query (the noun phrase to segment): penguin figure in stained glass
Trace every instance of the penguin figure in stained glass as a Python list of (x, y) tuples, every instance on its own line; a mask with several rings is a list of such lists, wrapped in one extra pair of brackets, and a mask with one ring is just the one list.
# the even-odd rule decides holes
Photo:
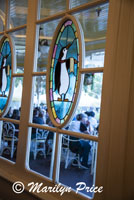
[(7, 88), (7, 81), (8, 83), (7, 78), (7, 74), (8, 76), (10, 66), (8, 66), (10, 65), (6, 66), (6, 63), (8, 55), (7, 55), (3, 57), (0, 70), (0, 89), (2, 93), (1, 97), (2, 96), (5, 97), (5, 95), (6, 97), (5, 92)]
[(70, 69), (70, 72), (74, 72), (74, 63), (78, 63), (76, 62), (78, 61), (73, 58), (66, 59), (68, 50), (71, 45), (72, 44), (68, 44), (67, 46), (62, 48), (59, 54), (58, 62), (57, 62), (55, 70), (55, 92), (57, 89), (60, 96), (61, 97), (56, 100), (61, 101), (67, 101), (69, 100), (65, 98), (65, 96), (69, 88), (70, 79), (68, 69)]

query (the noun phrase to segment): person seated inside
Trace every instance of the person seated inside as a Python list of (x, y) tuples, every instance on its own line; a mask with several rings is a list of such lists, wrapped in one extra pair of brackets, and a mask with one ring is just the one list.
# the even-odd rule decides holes
[(5, 114), (5, 118), (11, 118), (13, 113), (13, 111), (11, 107), (10, 107), (6, 115)]
[[(54, 134), (52, 131), (49, 131), (48, 134), (46, 141), (46, 154), (47, 154), (52, 151), (51, 146), (53, 144), (53, 140)], [(48, 115), (46, 122), (47, 125), (53, 127), (53, 125)]]
[[(86, 140), (75, 138), (77, 137), (71, 136), (70, 137), (71, 140), (77, 140), (75, 141), (70, 141), (69, 146), (70, 150), (73, 152), (75, 152), (80, 155), (80, 159), (81, 167), (85, 169), (87, 169), (91, 166), (88, 165), (88, 159), (91, 147), (90, 143), (91, 142)], [(70, 125), (69, 130), (71, 130), (77, 132), (81, 132), (86, 134), (90, 134), (89, 129), (90, 131), (88, 117), (84, 114), (80, 113), (82, 114), (78, 114), (76, 117), (77, 120), (76, 121), (72, 121), (72, 123)]]
[[(39, 124), (43, 125), (41, 124), (44, 124), (44, 120), (42, 114), (41, 112), (40, 114), (40, 112), (36, 107), (33, 112), (33, 123)], [(36, 128), (32, 128), (32, 132), (31, 139), (37, 138), (36, 137)]]
[[(11, 119), (20, 120), (20, 113), (19, 109), (15, 109), (14, 108), (13, 113), (11, 117)], [(15, 136), (17, 136), (18, 138), (19, 130), (18, 132), (19, 128), (19, 124), (14, 123), (15, 129)]]
[(44, 125), (46, 120), (45, 119), (44, 112), (42, 110), (39, 110), (39, 114), (38, 117), (42, 122)]
[(95, 117), (95, 112), (93, 111), (88, 111), (90, 112), (87, 111), (84, 113), (88, 115), (88, 119), (90, 123), (91, 129), (91, 131), (94, 131), (98, 125), (97, 121)]

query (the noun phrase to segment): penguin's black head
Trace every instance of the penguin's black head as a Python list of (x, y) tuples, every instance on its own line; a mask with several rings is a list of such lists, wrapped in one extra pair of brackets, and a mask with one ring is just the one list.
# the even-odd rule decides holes
[(66, 52), (66, 47), (62, 47), (61, 51), (60, 52), (59, 59), (61, 59), (64, 55), (65, 50)]
[(2, 65), (3, 67), (6, 57), (3, 57), (2, 61)]
[(71, 43), (66, 46), (64, 48), (63, 46), (60, 52), (59, 59), (61, 59), (67, 51), (71, 45)]
[(6, 57), (10, 56), (8, 54), (2, 58), (2, 65), (4, 65), (4, 60), (8, 58)]

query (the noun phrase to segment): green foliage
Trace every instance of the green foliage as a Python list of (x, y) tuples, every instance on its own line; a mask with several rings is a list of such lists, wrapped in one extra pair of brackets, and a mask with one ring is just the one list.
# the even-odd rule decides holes
[(92, 73), (88, 74), (85, 74), (84, 80), (84, 84), (83, 89), (85, 93), (88, 93), (88, 95), (93, 97), (98, 98), (101, 96), (102, 84), (102, 82), (103, 74), (101, 73), (90, 74)]

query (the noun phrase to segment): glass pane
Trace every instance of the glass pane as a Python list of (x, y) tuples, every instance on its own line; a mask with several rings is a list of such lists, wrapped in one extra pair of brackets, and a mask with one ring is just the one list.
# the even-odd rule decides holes
[(26, 34), (26, 29), (22, 29), (24, 30), (17, 31), (12, 33), (11, 35), (13, 38), (15, 46), (16, 56), (16, 73), (23, 73), (24, 71), (24, 64), (25, 50)]
[[(32, 128), (31, 131), (31, 138), (30, 157), (30, 168), (35, 171), (41, 174), (50, 178), (52, 178), (52, 172), (54, 157), (52, 156), (54, 153), (54, 147), (53, 147), (55, 139), (55, 135), (53, 131), (45, 131), (44, 135), (45, 134), (43, 139), (38, 142), (38, 135), (40, 135), (40, 130), (38, 129)], [(34, 89), (33, 108), (33, 113), (32, 122), (36, 124), (44, 125), (46, 126), (53, 127), (53, 125), (50, 119), (47, 111), (46, 98), (46, 76), (38, 76), (33, 78), (34, 84)], [(37, 151), (36, 149), (37, 146)], [(39, 130), (39, 134), (38, 132)], [(37, 141), (36, 139), (37, 137)]]
[(72, 0), (71, 3), (71, 8), (82, 5), (83, 4), (93, 1), (94, 0)]
[(38, 49), (38, 54), (37, 67), (37, 71), (45, 71), (48, 63), (48, 55), (50, 47), (52, 40), (53, 35), (57, 26), (59, 22), (59, 20), (54, 20), (56, 21), (47, 22), (49, 23), (41, 24), (39, 27), (39, 32)]
[(53, 126), (48, 114), (46, 100), (46, 76), (37, 76), (39, 77), (34, 77), (34, 90), (33, 107), (33, 115), (32, 122), (35, 123), (44, 125)]
[[(16, 160), (16, 156), (18, 140), (19, 130), (19, 124), (10, 122), (4, 122), (3, 120), (3, 125), (0, 121), (2, 129), (0, 129), (1, 130), (2, 130), (0, 134), (2, 134), (1, 148), (2, 156), (6, 158), (15, 162)], [(15, 86), (12, 99), (11, 102), (11, 104), (8, 111), (5, 116), (5, 118), (15, 119), (16, 120), (20, 120), (21, 108), (22, 89), (23, 87), (23, 78), (19, 77), (13, 79), (15, 79)]]
[(50, 16), (54, 14), (58, 14), (57, 13), (65, 10), (66, 8), (66, 1), (60, 0), (55, 0), (57, 1), (53, 0), (48, 0), (50, 1), (45, 0), (41, 0), (41, 7), (40, 18), (44, 18)]
[(23, 77), (18, 77), (14, 78), (15, 80), (15, 85), (12, 99), (11, 108), (14, 109), (12, 110), (17, 109), (21, 111), (21, 102), (22, 98), (23, 86)]
[[(76, 132), (88, 133), (92, 135), (97, 134), (98, 134), (99, 121), (100, 117), (100, 113), (101, 97), (102, 87), (103, 73), (90, 73), (84, 75), (84, 80), (80, 98), (79, 101), (78, 106), (75, 113), (73, 120), (74, 122), (75, 120), (75, 125), (74, 123), (71, 125)], [(85, 125), (82, 125), (82, 128), (79, 128), (79, 123), (81, 122)], [(77, 127), (76, 124), (76, 120), (77, 122)], [(71, 121), (70, 125), (72, 123)]]
[(33, 102), (34, 104), (34, 108), (36, 107), (40, 107), (40, 105), (42, 109), (43, 107), (46, 108), (46, 76), (38, 76), (33, 78), (34, 84), (34, 98)]
[(35, 128), (31, 128), (31, 138), (30, 155), (30, 160), (29, 164), (31, 169), (39, 173), (52, 179), (52, 175), (54, 156), (54, 147), (53, 147), (55, 139), (55, 135), (53, 132)]
[(0, 121), (0, 148), (1, 156), (5, 158), (14, 162), (16, 161), (17, 146), (18, 142), (19, 126), (19, 125), (14, 124), (10, 122), (8, 122)]
[(28, 5), (28, 0), (22, 0), (24, 1), (16, 0), (11, 0), (10, 3), (10, 18), (9, 20), (10, 24), (10, 28), (12, 28), (23, 25), (27, 23), (27, 17), (28, 7), (27, 9)]
[(33, 78), (34, 84), (34, 90), (33, 107), (33, 112), (32, 110), (33, 114), (32, 121), (34, 123), (45, 125), (52, 126), (52, 124), (49, 117), (47, 110), (46, 99), (46, 76), (38, 76)]
[(0, 3), (0, 32), (4, 31), (5, 25), (5, 13), (6, 5), (6, 1), (5, 0), (1, 0)]
[[(80, 192), (91, 197), (93, 197), (93, 192), (89, 188), (90, 187), (91, 188), (95, 183), (96, 162), (97, 152), (97, 143), (95, 142), (90, 141), (78, 138), (71, 136), (64, 135), (63, 134), (62, 139), (61, 158), (59, 182), (71, 187), (72, 188), (76, 190), (76, 193)], [(87, 186), (88, 187), (88, 191), (87, 188)]]
[(104, 61), (105, 51), (103, 50), (99, 50), (95, 52), (91, 51), (93, 52), (90, 52), (90, 55), (85, 57), (85, 66), (83, 67), (87, 68), (91, 68), (104, 67)]
[(5, 116), (7, 118), (15, 119), (19, 120), (20, 118), (13, 117), (16, 115), (13, 115), (13, 111), (15, 110), (19, 110), (19, 112), (17, 111), (19, 113), (19, 117), (21, 113), (21, 102), (22, 98), (23, 84), (23, 78), (21, 77), (18, 77), (14, 78), (14, 88), (11, 102), (9, 110)]
[(85, 68), (102, 67), (104, 66), (104, 54), (106, 38), (107, 23), (108, 15), (108, 4), (109, 6), (108, 2), (107, 4), (100, 5), (79, 13), (78, 13), (73, 16), (76, 16), (80, 22), (84, 32), (85, 46), (86, 53), (85, 54)]

